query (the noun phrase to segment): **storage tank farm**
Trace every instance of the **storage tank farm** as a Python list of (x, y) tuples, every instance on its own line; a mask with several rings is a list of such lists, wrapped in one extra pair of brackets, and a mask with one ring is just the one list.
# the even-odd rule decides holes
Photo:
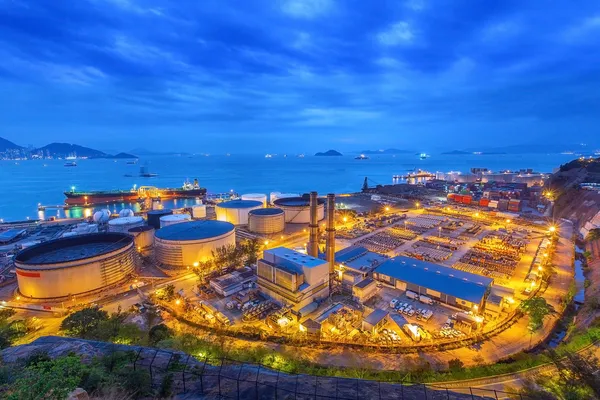
[(144, 225), (144, 219), (139, 216), (130, 216), (126, 217), (121, 217), (113, 219), (108, 221), (108, 232), (116, 232), (127, 233), (130, 229), (135, 227)]
[(205, 220), (197, 220), (167, 226), (159, 230), (155, 231), (154, 246), (154, 255), (157, 262), (166, 266), (178, 268), (192, 267), (196, 263), (206, 261), (212, 257), (212, 252), (218, 248), (231, 245), (235, 245), (235, 226), (231, 223), (225, 221)]
[(140, 226), (129, 229), (128, 234), (134, 238), (134, 242), (136, 250), (143, 256), (149, 256), (152, 252), (154, 244), (154, 238), (155, 230), (152, 226), (148, 225), (143, 225), (145, 226)]
[(22, 296), (33, 299), (48, 299), (67, 300), (73, 296), (97, 293), (107, 288), (125, 281), (131, 277), (135, 270), (135, 259), (134, 239), (129, 234), (114, 232), (72, 236), (48, 241), (27, 248), (15, 256), (15, 268), (19, 291)]
[(164, 209), (162, 210), (152, 210), (147, 212), (147, 219), (148, 225), (152, 226), (153, 228), (157, 230), (161, 228), (160, 223), (160, 218), (164, 216), (173, 214), (173, 211), (169, 209)]
[[(292, 224), (308, 224), (311, 222), (310, 201), (310, 195), (302, 195), (304, 196), (279, 198), (274, 201), (274, 206), (282, 209), (285, 215), (285, 222)], [(325, 216), (325, 200), (321, 198), (317, 198), (317, 206), (316, 213), (318, 222), (319, 221), (323, 220)]]
[(191, 216), (189, 214), (183, 213), (185, 214), (175, 214), (165, 215), (161, 217), (160, 218), (160, 227), (161, 229), (168, 226), (181, 223), (187, 222), (191, 220)]
[(216, 219), (219, 221), (229, 222), (235, 225), (247, 225), (248, 223), (249, 213), (254, 210), (263, 208), (263, 204), (261, 201), (249, 200), (243, 200), (235, 200), (227, 201), (217, 204), (215, 208), (216, 214)]
[(248, 227), (249, 231), (260, 234), (267, 235), (278, 233), (282, 232), (285, 228), (285, 215), (283, 210), (279, 208), (263, 208), (259, 209), (256, 209), (249, 212), (248, 221)]
[(242, 200), (246, 200), (259, 201), (263, 204), (263, 208), (267, 206), (267, 196), (266, 194), (258, 193), (250, 193), (246, 194), (243, 194), (241, 197)]

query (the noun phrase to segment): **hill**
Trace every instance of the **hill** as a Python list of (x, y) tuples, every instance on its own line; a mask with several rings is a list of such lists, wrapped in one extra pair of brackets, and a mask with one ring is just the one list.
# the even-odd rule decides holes
[(122, 159), (137, 159), (139, 158), (135, 155), (130, 154), (128, 153), (122, 152), (112, 156), (107, 156), (107, 158)]
[(46, 152), (55, 157), (65, 157), (75, 153), (78, 157), (99, 158), (109, 157), (109, 155), (101, 151), (78, 145), (74, 144), (62, 143), (52, 143), (36, 150)]
[(342, 153), (339, 152), (335, 150), (329, 150), (325, 152), (319, 152), (314, 155), (316, 156), (342, 156)]
[(3, 152), (9, 150), (19, 150), (24, 148), (8, 140), (1, 137), (0, 138), (0, 152)]

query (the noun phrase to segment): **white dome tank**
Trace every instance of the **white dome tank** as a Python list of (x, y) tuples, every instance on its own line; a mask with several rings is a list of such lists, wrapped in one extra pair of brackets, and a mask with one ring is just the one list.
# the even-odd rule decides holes
[(284, 198), (297, 197), (300, 195), (297, 193), (289, 193), (275, 192), (271, 192), (270, 195), (270, 203), (273, 204), (275, 200), (279, 199), (280, 198)]
[(108, 210), (102, 210), (94, 213), (93, 217), (93, 221), (96, 223), (100, 224), (104, 224), (108, 222), (110, 218), (110, 213), (105, 212)]
[(258, 193), (250, 193), (246, 194), (243, 194), (241, 197), (242, 200), (248, 200), (259, 201), (263, 204), (263, 208), (267, 206), (267, 196), (266, 194)]
[(133, 210), (129, 209), (125, 208), (127, 209), (122, 209), (119, 213), (119, 217), (130, 217), (134, 216), (134, 214)]
[(171, 215), (166, 215), (162, 217), (160, 217), (160, 227), (163, 228), (167, 226), (190, 221), (192, 217), (188, 214), (173, 214)]
[(144, 221), (142, 217), (136, 216), (131, 217), (125, 217), (113, 219), (108, 222), (108, 231), (113, 232), (128, 233), (129, 229), (140, 226), (144, 225)]

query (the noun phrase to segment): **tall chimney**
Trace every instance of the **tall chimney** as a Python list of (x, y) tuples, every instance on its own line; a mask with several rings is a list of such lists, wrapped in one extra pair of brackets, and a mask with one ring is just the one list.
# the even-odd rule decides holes
[(327, 234), (326, 251), (326, 258), (329, 264), (329, 270), (330, 274), (334, 273), (335, 261), (335, 198), (335, 194), (327, 194), (327, 225), (326, 230)]
[(319, 251), (319, 237), (318, 214), (318, 201), (317, 192), (312, 191), (314, 192), (310, 192), (310, 219), (309, 230), (310, 234), (309, 239), (309, 243), (307, 251), (310, 256), (317, 258)]

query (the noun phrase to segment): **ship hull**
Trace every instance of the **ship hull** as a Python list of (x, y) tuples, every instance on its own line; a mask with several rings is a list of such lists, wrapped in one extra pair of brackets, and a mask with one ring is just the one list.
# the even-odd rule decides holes
[[(144, 198), (136, 192), (130, 192), (114, 193), (108, 192), (104, 193), (100, 192), (95, 192), (81, 193), (65, 192), (65, 204), (73, 206), (97, 205), (124, 202), (128, 203), (137, 201)], [(184, 190), (174, 189), (169, 189), (159, 190), (159, 195), (155, 198), (162, 199), (191, 198), (201, 197), (205, 197), (207, 189), (201, 188), (199, 189)]]

